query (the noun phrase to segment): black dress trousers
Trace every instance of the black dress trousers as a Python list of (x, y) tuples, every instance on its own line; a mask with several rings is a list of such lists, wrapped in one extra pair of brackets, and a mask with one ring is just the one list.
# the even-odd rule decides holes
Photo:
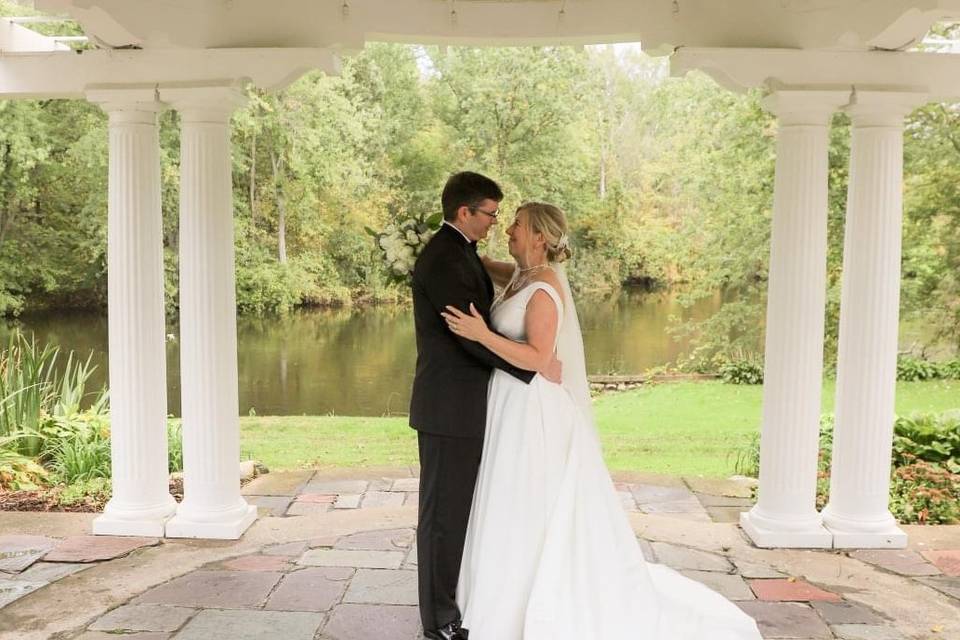
[(417, 538), (420, 612), (424, 629), (433, 630), (460, 619), (461, 615), (456, 603), (456, 591), (473, 493), (478, 475), (483, 445), (483, 438), (459, 438), (419, 432), (418, 437), (421, 468)]

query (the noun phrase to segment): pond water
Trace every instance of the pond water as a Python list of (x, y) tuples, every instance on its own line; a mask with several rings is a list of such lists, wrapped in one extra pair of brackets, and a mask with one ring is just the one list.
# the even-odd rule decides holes
[[(410, 307), (384, 306), (358, 309), (304, 310), (285, 317), (238, 318), (239, 408), (243, 415), (253, 410), (260, 415), (334, 414), (375, 416), (407, 412), (415, 361), (415, 340)], [(648, 368), (673, 361), (689, 346), (666, 332), (672, 316), (704, 318), (720, 307), (720, 295), (703, 301), (687, 311), (680, 306), (674, 293), (648, 293), (627, 289), (616, 296), (578, 301), (589, 373), (640, 373)], [(26, 315), (15, 322), (0, 323), (0, 344), (6, 344), (7, 336), (16, 325), (28, 334), (32, 331), (41, 343), (51, 342), (86, 357), (92, 350), (97, 369), (91, 379), (92, 388), (101, 388), (107, 377), (107, 315), (49, 313)], [(167, 366), (169, 413), (180, 415), (178, 326), (168, 325)]]

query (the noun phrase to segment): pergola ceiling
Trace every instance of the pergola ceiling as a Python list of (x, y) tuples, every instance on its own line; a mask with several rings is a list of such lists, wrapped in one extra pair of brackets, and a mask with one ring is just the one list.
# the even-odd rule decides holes
[(66, 13), (78, 21), (93, 40), (106, 47), (179, 48), (199, 49), (212, 48), (286, 47), (356, 49), (369, 40), (446, 44), (506, 45), (540, 44), (581, 44), (626, 41), (641, 41), (647, 50), (667, 51), (679, 46), (701, 47), (841, 49), (903, 49), (918, 41), (937, 20), (960, 19), (960, 0), (379, 0), (36, 0), (36, 8), (53, 13)]

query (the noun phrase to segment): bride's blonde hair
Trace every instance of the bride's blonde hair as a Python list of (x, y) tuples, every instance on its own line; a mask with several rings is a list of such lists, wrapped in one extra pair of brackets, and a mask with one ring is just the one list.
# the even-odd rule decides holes
[(516, 213), (526, 212), (526, 222), (531, 231), (541, 233), (546, 241), (547, 258), (549, 262), (560, 263), (572, 257), (573, 253), (570, 247), (569, 229), (566, 217), (563, 211), (554, 205), (538, 202), (527, 202), (519, 206)]

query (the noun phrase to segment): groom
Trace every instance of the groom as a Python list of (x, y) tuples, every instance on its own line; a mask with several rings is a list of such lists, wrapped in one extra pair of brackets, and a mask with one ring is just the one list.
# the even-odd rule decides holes
[[(488, 382), (493, 368), (499, 368), (528, 384), (536, 373), (517, 369), (475, 342), (459, 338), (449, 331), (440, 313), (450, 304), (468, 313), (471, 301), (488, 322), (495, 289), (476, 252), (476, 245), (496, 222), (503, 193), (494, 181), (478, 173), (464, 172), (450, 176), (441, 195), (444, 223), (418, 257), (413, 274), (413, 303), (418, 355), (410, 411), (410, 426), (417, 430), (421, 471), (417, 541), (420, 612), (425, 636), (433, 640), (466, 640), (469, 631), (460, 627), (461, 619), (455, 596), (470, 509), (480, 463), (486, 418)], [(560, 364), (555, 358), (545, 376), (552, 381), (560, 382)]]

